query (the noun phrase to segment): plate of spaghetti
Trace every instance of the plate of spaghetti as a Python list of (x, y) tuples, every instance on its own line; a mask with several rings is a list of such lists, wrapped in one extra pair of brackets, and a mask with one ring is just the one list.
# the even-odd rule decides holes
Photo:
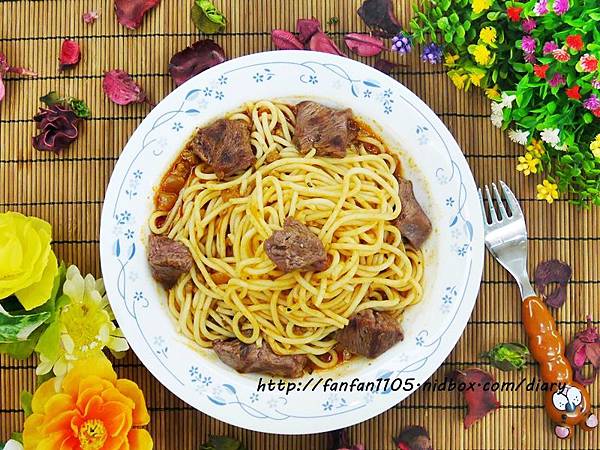
[(452, 350), (467, 323), (478, 291), (483, 263), (482, 224), (473, 177), (455, 140), (434, 113), (404, 86), (374, 69), (349, 59), (319, 53), (289, 51), (255, 54), (223, 63), (187, 81), (157, 105), (133, 134), (115, 167), (104, 202), (100, 236), (103, 276), (115, 316), (138, 357), (163, 385), (195, 408), (231, 424), (260, 431), (292, 434), (325, 431), (361, 422), (397, 404), (421, 386)]

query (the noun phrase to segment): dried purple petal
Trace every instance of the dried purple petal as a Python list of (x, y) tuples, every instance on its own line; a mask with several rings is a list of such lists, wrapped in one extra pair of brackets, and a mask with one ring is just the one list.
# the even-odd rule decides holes
[(82, 20), (87, 24), (91, 24), (95, 22), (99, 17), (99, 13), (98, 12), (94, 10), (89, 10), (91, 11), (84, 12), (82, 15)]
[(40, 108), (40, 112), (33, 118), (40, 133), (32, 138), (32, 144), (37, 150), (44, 151), (58, 151), (64, 149), (77, 139), (78, 135), (78, 130), (77, 126), (80, 120), (72, 109), (67, 106), (57, 104), (47, 108)]
[(177, 87), (191, 78), (209, 68), (226, 61), (224, 50), (216, 43), (213, 40), (207, 39), (198, 41), (181, 51), (175, 54), (171, 59), (169, 65), (169, 71)]
[(400, 65), (385, 59), (380, 58), (376, 60), (374, 64), (374, 68), (388, 75), (390, 75), (394, 69), (398, 67)]
[(394, 6), (391, 0), (365, 0), (357, 12), (367, 26), (382, 32), (384, 37), (392, 37), (398, 33), (401, 29), (401, 25), (395, 15), (394, 10)]
[(340, 429), (338, 430), (330, 431), (328, 434), (328, 443), (327, 448), (330, 450), (365, 450), (364, 444), (357, 444), (350, 446), (348, 435), (346, 429)]
[(335, 55), (346, 56), (340, 50), (332, 39), (326, 34), (322, 32), (316, 32), (312, 37), (309, 43), (310, 50), (333, 54)]
[(313, 18), (311, 19), (298, 19), (296, 25), (296, 30), (298, 34), (298, 39), (302, 44), (306, 45), (310, 40), (316, 33), (321, 31), (321, 24), (319, 20)]
[(433, 448), (428, 431), (423, 426), (409, 426), (401, 431), (398, 437), (394, 440), (399, 450), (432, 450)]
[[(551, 260), (540, 263), (537, 267), (535, 273), (535, 283), (536, 287), (540, 293), (545, 299), (547, 305), (554, 308), (558, 308), (563, 305), (566, 299), (566, 288), (571, 278), (572, 272), (571, 267), (567, 264), (558, 260)], [(554, 282), (560, 284), (552, 293), (546, 293), (546, 287)]]
[(81, 52), (79, 44), (75, 40), (65, 39), (62, 44), (61, 49), (59, 60), (59, 70), (64, 70), (75, 66), (80, 60), (81, 56)]
[(272, 41), (276, 48), (280, 50), (303, 50), (304, 46), (293, 33), (285, 30), (276, 29), (272, 31), (271, 38), (272, 36)]
[(38, 75), (31, 70), (23, 67), (14, 67), (9, 65), (6, 56), (0, 52), (0, 100), (1, 102), (5, 95), (5, 86), (2, 79), (6, 73), (13, 73), (26, 76), (36, 77)]
[(141, 103), (147, 101), (147, 97), (146, 94), (140, 86), (132, 79), (128, 73), (122, 70), (110, 70), (112, 71), (105, 72), (103, 80), (103, 90), (108, 98), (115, 103), (119, 105), (127, 105), (133, 103)]
[(131, 29), (136, 29), (141, 25), (143, 18), (147, 12), (157, 6), (161, 0), (115, 0), (114, 5), (115, 12), (119, 23), (124, 26)]
[[(592, 326), (591, 317), (588, 316), (588, 324), (586, 329), (576, 334), (572, 341), (568, 346), (566, 352), (566, 356), (570, 363), (573, 369), (575, 382), (576, 381), (584, 385), (592, 384), (597, 375), (600, 370), (600, 336), (596, 328)], [(584, 372), (584, 367), (589, 360), (593, 370), (590, 377), (585, 377)]]
[(379, 38), (367, 34), (353, 33), (348, 33), (344, 39), (347, 46), (352, 52), (360, 56), (366, 57), (375, 56), (382, 52), (385, 48), (383, 40)]

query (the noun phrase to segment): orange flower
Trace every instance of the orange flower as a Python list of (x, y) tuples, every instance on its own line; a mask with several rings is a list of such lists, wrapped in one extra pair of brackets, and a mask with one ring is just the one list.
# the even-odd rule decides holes
[(33, 413), (25, 420), (23, 436), (25, 450), (151, 450), (153, 446), (152, 438), (146, 430), (139, 428), (148, 424), (150, 419), (145, 403), (144, 395), (135, 382), (125, 379), (118, 379), (109, 361), (103, 356), (77, 361), (61, 382), (55, 378), (47, 381), (38, 388), (33, 397), (32, 404)]

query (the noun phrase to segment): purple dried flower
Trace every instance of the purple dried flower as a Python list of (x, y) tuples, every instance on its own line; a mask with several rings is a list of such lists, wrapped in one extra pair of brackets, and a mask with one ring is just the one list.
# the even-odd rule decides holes
[(583, 102), (583, 105), (586, 109), (591, 110), (595, 110), (599, 108), (600, 108), (600, 100), (594, 93)]
[(525, 19), (522, 23), (522, 28), (524, 32), (528, 34), (537, 27), (537, 23), (535, 19), (531, 18), (527, 18), (529, 19)]
[(553, 7), (554, 12), (558, 15), (564, 15), (570, 8), (570, 4), (569, 0), (554, 0)]
[(558, 49), (558, 45), (554, 42), (552, 41), (548, 41), (550, 42), (546, 42), (543, 47), (543, 53), (544, 55), (552, 53), (554, 50)]
[(524, 59), (527, 63), (534, 64), (537, 62), (537, 59), (534, 53), (525, 53), (524, 58)]
[(530, 36), (523, 36), (522, 41), (522, 48), (525, 53), (534, 53), (536, 49), (536, 42), (534, 38)]
[(431, 64), (437, 64), (442, 62), (442, 47), (434, 43), (429, 43), (423, 50), (421, 57), (422, 61), (427, 62)]
[(548, 13), (549, 11), (548, 12), (547, 0), (539, 0), (534, 7), (533, 12), (537, 15), (543, 15)]
[(392, 45), (391, 50), (400, 54), (406, 54), (412, 51), (412, 38), (408, 35), (403, 32), (401, 32), (392, 38)]
[(563, 75), (559, 73), (555, 73), (554, 75), (548, 82), (551, 87), (557, 87), (564, 84), (565, 83), (565, 79)]

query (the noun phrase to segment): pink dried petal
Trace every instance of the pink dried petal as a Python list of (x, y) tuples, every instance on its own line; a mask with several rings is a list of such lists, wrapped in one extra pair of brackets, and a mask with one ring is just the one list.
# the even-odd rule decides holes
[(133, 29), (138, 28), (141, 24), (145, 14), (159, 4), (161, 0), (115, 0), (114, 6), (118, 21), (122, 25), (128, 28)]
[(59, 68), (61, 71), (75, 66), (80, 60), (81, 56), (80, 46), (76, 41), (67, 39), (62, 42), (60, 55), (59, 60), (60, 63)]
[(120, 70), (110, 70), (112, 71), (105, 72), (103, 80), (103, 90), (108, 98), (115, 103), (119, 105), (127, 105), (133, 103), (141, 103), (147, 101), (147, 96), (143, 90), (130, 76), (127, 72)]
[(209, 68), (226, 61), (224, 50), (216, 43), (209, 39), (198, 41), (181, 51), (175, 54), (171, 59), (169, 65), (169, 71), (177, 87), (194, 76)]
[(3, 82), (3, 80), (1, 74), (0, 75), (0, 100), (1, 102), (5, 95), (5, 86)]
[(489, 387), (496, 381), (492, 375), (480, 369), (474, 368), (463, 371), (457, 370), (452, 373), (451, 376), (459, 386), (463, 383), (468, 387), (473, 385), (474, 389), (466, 389), (462, 391), (468, 407), (467, 415), (464, 418), (464, 427), (468, 428), (489, 413), (496, 409), (500, 406), (495, 393), (490, 390), (483, 390), (487, 382)]
[(346, 56), (345, 54), (340, 51), (340, 50), (334, 42), (329, 36), (322, 32), (316, 32), (312, 37), (309, 43), (310, 50), (333, 54), (335, 55)]
[(36, 77), (37, 73), (28, 68), (20, 67), (14, 67), (9, 65), (6, 56), (0, 52), (0, 76), (6, 73), (13, 73), (26, 76)]
[(375, 61), (374, 68), (388, 75), (390, 75), (393, 70), (399, 66), (399, 64), (397, 64), (388, 60), (379, 58), (376, 62)]
[(344, 39), (347, 46), (352, 52), (360, 56), (367, 57), (375, 56), (382, 52), (385, 48), (383, 40), (379, 38), (366, 34), (355, 33), (351, 33), (346, 35)]
[[(574, 379), (578, 382), (584, 385), (592, 384), (600, 369), (600, 337), (596, 328), (592, 326), (591, 317), (588, 316), (588, 324), (586, 329), (576, 334), (573, 340), (568, 346), (566, 350), (566, 356), (572, 366), (574, 373)], [(588, 360), (593, 368), (592, 376), (586, 378), (584, 374), (584, 366)]]
[(95, 22), (99, 17), (99, 13), (97, 11), (91, 10), (90, 11), (84, 12), (82, 15), (82, 20), (87, 24), (91, 24)]
[(303, 44), (298, 40), (294, 34), (288, 31), (276, 29), (272, 31), (271, 38), (272, 36), (272, 41), (276, 48), (280, 50), (303, 50), (304, 48)]
[(299, 40), (302, 44), (306, 45), (310, 40), (316, 33), (321, 31), (321, 24), (319, 20), (313, 18), (311, 19), (298, 19), (296, 25), (296, 30), (299, 36)]

